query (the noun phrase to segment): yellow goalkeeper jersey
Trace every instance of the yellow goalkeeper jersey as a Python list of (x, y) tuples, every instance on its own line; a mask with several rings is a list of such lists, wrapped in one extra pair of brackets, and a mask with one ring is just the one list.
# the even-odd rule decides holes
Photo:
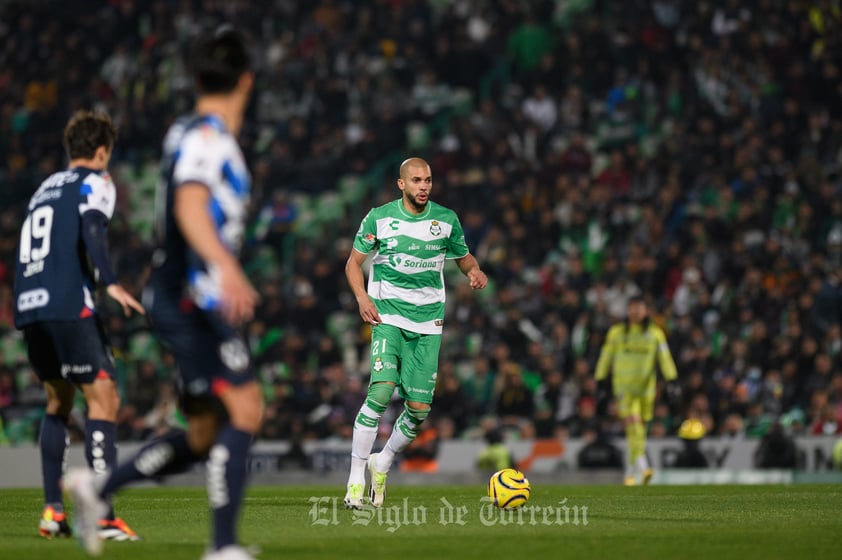
[(614, 395), (645, 398), (654, 398), (656, 379), (656, 358), (661, 373), (666, 380), (673, 380), (677, 378), (677, 369), (667, 344), (666, 337), (662, 329), (650, 321), (646, 326), (621, 323), (614, 325), (609, 329), (596, 366), (596, 380), (605, 379), (610, 371), (613, 375)]

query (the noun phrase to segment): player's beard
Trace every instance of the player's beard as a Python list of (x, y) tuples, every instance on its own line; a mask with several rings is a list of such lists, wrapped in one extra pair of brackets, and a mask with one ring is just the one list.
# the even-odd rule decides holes
[(405, 192), (407, 199), (416, 211), (420, 213), (426, 208), (427, 203), (429, 200), (429, 195), (427, 195), (427, 200), (422, 203), (419, 202), (414, 195)]

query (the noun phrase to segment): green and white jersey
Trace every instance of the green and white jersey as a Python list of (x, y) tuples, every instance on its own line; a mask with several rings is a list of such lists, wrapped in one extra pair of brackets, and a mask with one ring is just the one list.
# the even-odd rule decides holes
[(443, 272), (445, 260), (464, 257), (469, 254), (461, 225), (455, 212), (431, 201), (420, 215), (413, 215), (403, 207), (402, 200), (398, 199), (382, 206), (372, 209), (363, 220), (354, 240), (353, 249), (365, 254), (376, 251), (372, 259), (367, 290), (377, 309), (383, 323), (421, 334), (441, 334), (444, 316), (445, 291)]

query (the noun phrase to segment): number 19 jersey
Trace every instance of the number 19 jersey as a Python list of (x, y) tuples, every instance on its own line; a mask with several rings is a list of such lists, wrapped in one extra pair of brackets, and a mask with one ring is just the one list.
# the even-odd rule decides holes
[(116, 200), (116, 190), (108, 172), (76, 167), (50, 176), (42, 183), (29, 201), (26, 217), (21, 228), (18, 248), (14, 289), (15, 300), (14, 319), (18, 328), (40, 321), (69, 321), (93, 315), (95, 308), (93, 297), (94, 279), (93, 267), (89, 264), (81, 230), (82, 216), (89, 211), (100, 211), (109, 221), (113, 214)]

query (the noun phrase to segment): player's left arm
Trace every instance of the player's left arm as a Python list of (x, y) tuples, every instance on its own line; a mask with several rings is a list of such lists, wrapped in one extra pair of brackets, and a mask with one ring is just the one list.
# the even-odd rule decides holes
[(487, 284), (487, 276), (480, 268), (478, 263), (475, 257), (469, 253), (463, 257), (455, 259), (455, 261), (461, 271), (469, 280), (471, 288), (476, 289), (483, 289)]
[(120, 304), (126, 316), (130, 316), (131, 308), (141, 314), (145, 313), (141, 304), (118, 283), (110, 262), (107, 237), (107, 229), (110, 218), (113, 214), (116, 199), (115, 188), (109, 177), (92, 174), (83, 181), (81, 188), (82, 200), (79, 207), (81, 218), (81, 233), (86, 250), (98, 272), (100, 282), (104, 285), (109, 296)]
[(487, 276), (480, 268), (476, 258), (470, 254), (468, 247), (465, 241), (464, 232), (458, 218), (454, 218), (451, 231), (447, 241), (447, 247), (446, 258), (453, 258), (461, 271), (469, 280), (470, 285), (472, 289), (481, 289), (487, 286)]
[(600, 381), (606, 379), (611, 369), (616, 351), (616, 339), (617, 327), (611, 327), (608, 332), (601, 348), (595, 371), (595, 377), (596, 381)]
[(669, 348), (666, 337), (662, 329), (655, 327), (654, 332), (657, 343), (657, 353), (659, 368), (665, 380), (669, 381), (673, 381), (677, 379), (677, 368)]

